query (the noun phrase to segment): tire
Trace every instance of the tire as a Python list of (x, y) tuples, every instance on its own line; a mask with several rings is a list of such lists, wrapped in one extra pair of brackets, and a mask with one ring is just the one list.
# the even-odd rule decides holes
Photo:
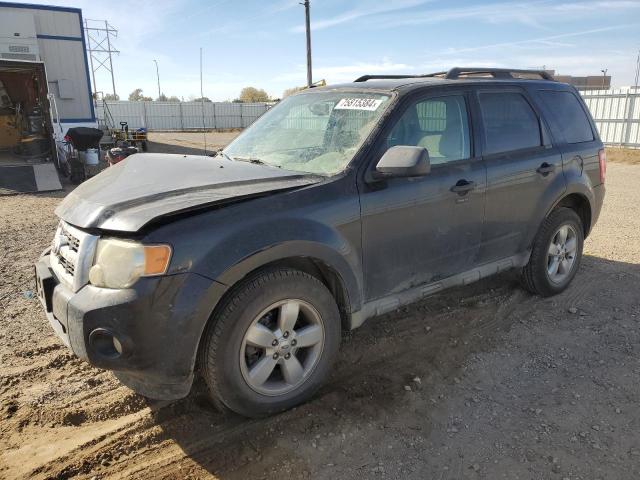
[[(584, 239), (584, 229), (582, 221), (576, 212), (570, 208), (560, 207), (551, 212), (543, 222), (535, 238), (530, 258), (528, 264), (523, 268), (521, 276), (523, 286), (532, 293), (545, 297), (555, 295), (565, 290), (571, 282), (576, 274), (581, 262)], [(566, 232), (564, 243), (562, 243), (562, 232)], [(575, 248), (571, 247), (573, 238)], [(565, 247), (558, 248), (559, 244)]]
[[(341, 338), (341, 319), (335, 300), (325, 285), (316, 278), (301, 271), (290, 269), (275, 269), (261, 272), (245, 280), (229, 294), (205, 331), (200, 360), (202, 374), (214, 404), (223, 410), (227, 409), (248, 417), (261, 417), (289, 409), (309, 399), (328, 377), (338, 352)], [(304, 371), (300, 377), (300, 367)]]

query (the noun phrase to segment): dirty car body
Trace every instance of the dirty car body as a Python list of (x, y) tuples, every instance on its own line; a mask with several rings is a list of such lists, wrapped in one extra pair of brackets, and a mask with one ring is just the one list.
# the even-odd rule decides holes
[[(38, 289), (51, 326), (77, 356), (98, 367), (112, 370), (123, 383), (151, 398), (176, 399), (189, 393), (205, 338), (249, 281), (264, 271), (298, 271), (319, 281), (334, 300), (342, 328), (353, 329), (369, 319), (448, 287), (466, 284), (510, 268), (526, 268), (537, 254), (537, 238), (559, 211), (572, 210), (580, 220), (561, 224), (550, 245), (560, 245), (547, 264), (562, 281), (562, 265), (569, 265), (572, 234), (584, 238), (598, 219), (604, 193), (602, 142), (586, 109), (574, 88), (557, 82), (491, 75), (487, 78), (424, 77), (370, 80), (312, 90), (293, 96), (272, 109), (216, 157), (148, 154), (135, 154), (74, 190), (55, 211), (61, 220), (52, 245), (36, 263)], [(142, 255), (143, 274), (119, 288), (104, 286), (102, 274), (91, 274), (104, 239), (126, 242), (120, 255)], [(147, 274), (147, 247), (167, 246), (166, 268)], [(583, 114), (582, 131), (568, 130), (557, 110), (563, 103)], [(276, 335), (274, 341), (273, 359), (283, 354), (289, 344)], [(249, 407), (237, 407), (221, 393), (222, 402), (240, 413), (251, 414)], [(287, 382), (288, 373), (282, 360), (282, 376), (267, 383)], [(291, 405), (283, 402), (259, 413), (270, 413)], [(269, 401), (276, 396), (247, 384)], [(533, 134), (517, 120), (537, 126)], [(324, 319), (325, 347), (330, 332)], [(306, 384), (321, 367), (312, 367)], [(558, 239), (567, 228), (563, 245)]]

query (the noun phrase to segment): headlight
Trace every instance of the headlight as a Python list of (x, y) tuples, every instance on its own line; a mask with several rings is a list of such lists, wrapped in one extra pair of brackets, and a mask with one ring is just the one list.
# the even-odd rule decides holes
[(95, 286), (111, 288), (127, 288), (131, 286), (142, 276), (151, 276), (164, 274), (167, 270), (171, 254), (171, 247), (167, 245), (143, 245), (137, 242), (112, 238), (106, 238), (98, 241), (94, 263), (89, 272), (89, 282)]

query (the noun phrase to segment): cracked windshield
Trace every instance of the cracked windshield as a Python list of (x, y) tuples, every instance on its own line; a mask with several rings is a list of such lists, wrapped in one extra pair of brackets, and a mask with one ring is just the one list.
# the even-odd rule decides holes
[(288, 97), (266, 113), (224, 150), (224, 155), (234, 160), (264, 164), (290, 170), (323, 175), (331, 175), (341, 172), (346, 167), (362, 144), (388, 105), (391, 97), (387, 95), (374, 93), (332, 92), (313, 92)]

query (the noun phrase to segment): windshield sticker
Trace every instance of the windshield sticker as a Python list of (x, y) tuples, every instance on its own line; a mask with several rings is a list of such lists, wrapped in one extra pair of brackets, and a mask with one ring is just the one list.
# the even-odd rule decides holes
[(375, 111), (379, 107), (383, 100), (379, 99), (365, 98), (342, 98), (336, 105), (334, 109), (360, 110)]

